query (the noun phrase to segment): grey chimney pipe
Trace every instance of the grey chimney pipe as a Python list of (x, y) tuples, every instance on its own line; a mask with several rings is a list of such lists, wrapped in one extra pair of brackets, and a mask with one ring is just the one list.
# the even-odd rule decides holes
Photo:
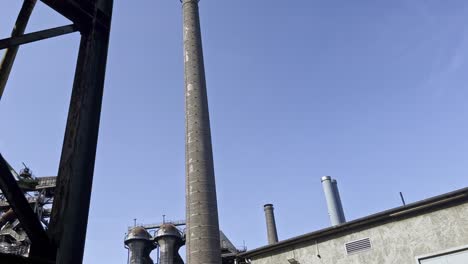
[(185, 100), (186, 134), (186, 243), (187, 264), (221, 264), (221, 252), (217, 200), (214, 169), (207, 94), (201, 35), (199, 9), (198, 4), (199, 0), (181, 0), (183, 12), (183, 32), (185, 76)]
[(338, 225), (345, 222), (344, 215), (342, 209), (340, 210), (341, 203), (339, 198), (339, 194), (337, 194), (338, 190), (333, 185), (337, 185), (332, 182), (332, 178), (329, 176), (323, 176), (321, 180), (327, 204), (328, 209), (328, 213), (331, 221), (332, 226)]
[(342, 202), (339, 191), (337, 181), (336, 179), (332, 179), (331, 181), (333, 188), (334, 193), (337, 201), (338, 202), (338, 206), (339, 210), (341, 223), (347, 222), (346, 221), (346, 220), (343, 207)]
[(274, 213), (274, 208), (272, 204), (265, 204), (264, 207), (266, 222), (267, 228), (268, 244), (274, 244), (278, 242), (278, 238)]

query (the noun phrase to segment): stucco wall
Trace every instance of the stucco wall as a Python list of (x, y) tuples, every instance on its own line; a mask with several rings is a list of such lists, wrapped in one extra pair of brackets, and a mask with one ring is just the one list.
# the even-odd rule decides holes
[[(265, 255), (251, 258), (252, 264), (289, 264), (288, 259), (294, 258), (301, 264), (368, 264), (415, 264), (417, 256), (426, 255), (462, 246), (468, 246), (468, 203), (395, 222), (388, 223), (327, 240), (323, 241), (306, 243)], [(369, 237), (373, 246), (370, 250), (350, 255), (346, 254), (344, 244), (353, 241)], [(317, 247), (321, 257), (317, 258)]]

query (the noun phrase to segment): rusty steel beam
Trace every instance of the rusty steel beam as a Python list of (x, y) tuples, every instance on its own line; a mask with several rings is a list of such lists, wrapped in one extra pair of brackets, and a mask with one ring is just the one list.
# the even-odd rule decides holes
[(105, 28), (108, 30), (110, 27), (111, 18), (109, 10), (95, 9), (94, 6), (94, 0), (40, 0), (76, 24), (80, 25), (80, 30), (89, 28), (94, 24)]
[(78, 31), (78, 27), (73, 24), (49, 29), (48, 29), (35, 32), (26, 34), (20, 36), (3, 39), (0, 39), (0, 50), (12, 47), (37, 41), (55, 37), (71, 33)]
[(31, 241), (31, 250), (30, 255), (37, 257), (50, 257), (53, 251), (49, 240), (47, 234), (43, 228), (37, 216), (32, 209), (27, 200), (23, 192), (19, 187), (6, 162), (0, 153), (0, 188), (7, 199), (16, 216), (20, 222), (22, 227), (25, 231)]
[[(12, 68), (14, 62), (19, 48), (19, 46), (13, 46), (8, 49), (5, 52), (1, 62), (0, 63), (0, 101), (2, 96)], [(37, 0), (24, 0), (23, 4), (19, 13), (14, 27), (11, 34), (12, 37), (23, 35)]]
[[(104, 85), (110, 30), (98, 25), (96, 19), (88, 31), (82, 32), (81, 40), (72, 93), (60, 162), (54, 201), (49, 228), (49, 234), (57, 248), (56, 264), (82, 264), (90, 203), (94, 168)], [(112, 11), (113, 0), (95, 0), (95, 10), (99, 9), (110, 15)]]

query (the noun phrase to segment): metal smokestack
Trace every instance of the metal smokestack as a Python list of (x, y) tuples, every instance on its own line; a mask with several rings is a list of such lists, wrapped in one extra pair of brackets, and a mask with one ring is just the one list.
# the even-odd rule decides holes
[(178, 251), (183, 243), (183, 239), (181, 234), (179, 230), (175, 226), (171, 224), (163, 224), (157, 232), (154, 240), (158, 243), (160, 250), (160, 255), (159, 264), (172, 264), (181, 263), (178, 259)]
[(328, 209), (328, 213), (331, 221), (332, 226), (338, 225), (345, 222), (344, 215), (339, 196), (337, 186), (335, 180), (335, 185), (332, 181), (332, 178), (329, 176), (323, 176), (321, 180), (327, 204)]
[(342, 203), (338, 187), (337, 181), (336, 179), (332, 179), (331, 181), (332, 183), (333, 189), (336, 199), (338, 203), (339, 212), (340, 212), (341, 223), (347, 222), (346, 221), (346, 220)]
[(154, 247), (153, 243), (151, 242), (150, 235), (143, 227), (135, 227), (130, 230), (125, 240), (125, 245), (127, 249), (128, 247), (129, 253), (128, 264), (153, 264), (151, 257), (150, 259), (150, 254)]
[(265, 204), (264, 207), (266, 222), (267, 228), (268, 244), (274, 244), (278, 242), (278, 238), (276, 224), (274, 214), (274, 208), (272, 204)]
[(185, 93), (186, 135), (186, 212), (187, 227), (186, 231), (187, 257), (188, 264), (221, 264), (220, 238), (213, 158), (207, 95), (201, 35), (198, 4), (199, 0), (181, 0), (183, 12), (184, 63), (185, 67)]

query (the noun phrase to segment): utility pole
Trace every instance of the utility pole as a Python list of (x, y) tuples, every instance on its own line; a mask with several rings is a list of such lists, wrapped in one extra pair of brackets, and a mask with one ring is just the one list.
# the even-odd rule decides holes
[(199, 0), (181, 0), (183, 12), (183, 29), (185, 76), (185, 99), (186, 129), (186, 193), (187, 227), (186, 231), (187, 257), (188, 264), (221, 264), (221, 256), (219, 226), (215, 180), (207, 94), (201, 36), (199, 12), (198, 6)]

